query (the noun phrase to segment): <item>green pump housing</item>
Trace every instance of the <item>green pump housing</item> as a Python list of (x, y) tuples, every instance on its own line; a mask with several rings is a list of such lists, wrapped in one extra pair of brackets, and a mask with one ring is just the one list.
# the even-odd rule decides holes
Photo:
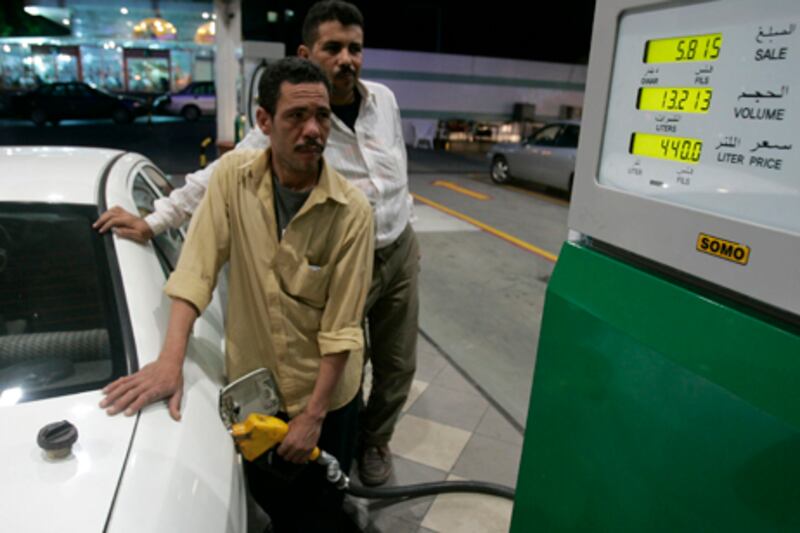
[(575, 243), (564, 244), (548, 289), (511, 528), (514, 533), (541, 531), (729, 531), (800, 531), (800, 337), (797, 330), (737, 305)]

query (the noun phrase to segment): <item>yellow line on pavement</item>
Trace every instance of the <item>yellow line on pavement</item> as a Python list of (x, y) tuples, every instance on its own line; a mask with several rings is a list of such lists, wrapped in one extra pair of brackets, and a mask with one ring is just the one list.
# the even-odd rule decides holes
[[(549, 195), (529, 190), (519, 187), (507, 184), (498, 186), (531, 196), (532, 196), (544, 201), (558, 205), (569, 206), (569, 201)], [(468, 175), (473, 179), (479, 181), (483, 181), (486, 174), (472, 173)]]
[(540, 256), (550, 261), (555, 262), (558, 257), (554, 254), (522, 240), (461, 213), (453, 210), (443, 205), (412, 192), (413, 197), (420, 202), (475, 226), (491, 234), (525, 250)]
[(478, 200), (482, 200), (484, 201), (492, 198), (488, 195), (474, 191), (470, 189), (463, 187), (451, 182), (443, 180), (436, 180), (432, 182), (433, 186), (443, 187), (465, 195)]
[(541, 193), (536, 192), (527, 190), (522, 188), (511, 185), (503, 185), (503, 187), (525, 194), (532, 196), (544, 201), (558, 205), (566, 206), (570, 205), (568, 201)]

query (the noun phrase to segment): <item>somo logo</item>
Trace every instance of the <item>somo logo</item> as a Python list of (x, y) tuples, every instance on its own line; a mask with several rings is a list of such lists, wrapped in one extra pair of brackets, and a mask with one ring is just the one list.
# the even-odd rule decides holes
[(697, 251), (739, 264), (746, 265), (749, 259), (750, 251), (749, 247), (738, 243), (722, 239), (702, 233), (700, 233), (697, 238), (696, 247)]

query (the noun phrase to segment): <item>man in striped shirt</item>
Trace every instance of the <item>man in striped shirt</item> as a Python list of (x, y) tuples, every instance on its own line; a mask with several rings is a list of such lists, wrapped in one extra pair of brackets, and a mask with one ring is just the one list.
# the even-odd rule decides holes
[[(331, 129), (324, 155), (329, 164), (363, 192), (373, 208), (376, 238), (372, 283), (364, 311), (369, 320), (370, 341), (369, 352), (373, 370), (372, 389), (360, 420), (359, 476), (366, 485), (381, 485), (391, 476), (392, 464), (388, 444), (411, 386), (416, 365), (419, 251), (416, 237), (409, 223), (412, 203), (408, 188), (407, 159), (398, 104), (391, 90), (382, 84), (359, 79), (363, 55), (363, 17), (355, 5), (336, 0), (327, 0), (311, 6), (303, 25), (303, 41), (297, 55), (310, 59), (325, 71), (332, 83), (331, 106), (333, 113)], [(168, 228), (177, 228), (188, 219), (200, 203), (216, 163), (186, 176), (186, 185), (155, 204), (155, 212), (142, 219), (115, 207), (103, 214), (95, 225), (102, 232), (114, 227), (118, 235), (142, 243)], [(235, 148), (267, 148), (270, 139), (255, 127)]]

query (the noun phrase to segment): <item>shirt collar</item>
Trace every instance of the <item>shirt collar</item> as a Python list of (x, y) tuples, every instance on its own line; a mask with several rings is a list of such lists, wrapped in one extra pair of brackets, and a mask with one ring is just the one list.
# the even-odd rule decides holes
[[(344, 190), (344, 178), (334, 171), (323, 157), (322, 159), (323, 165), (317, 185), (312, 189), (307, 204), (319, 204), (324, 203), (327, 199), (331, 199), (341, 204), (347, 204), (349, 203)], [(243, 168), (247, 170), (248, 177), (255, 180), (264, 177), (269, 178), (265, 180), (271, 189), (272, 177), (269, 162), (272, 155), (271, 147), (264, 150), (254, 161), (243, 164)]]
[[(356, 89), (361, 97), (361, 101), (356, 120), (357, 123), (365, 114), (365, 110), (374, 108), (376, 95), (359, 79), (356, 83)], [(352, 130), (337, 116), (333, 114), (332, 119), (332, 130), (335, 130), (345, 135), (354, 136), (354, 130)]]
[(363, 102), (365, 106), (368, 102), (370, 104), (374, 103), (375, 98), (375, 94), (371, 92), (367, 86), (358, 78), (356, 85), (356, 90), (358, 90), (362, 98), (362, 102)]

